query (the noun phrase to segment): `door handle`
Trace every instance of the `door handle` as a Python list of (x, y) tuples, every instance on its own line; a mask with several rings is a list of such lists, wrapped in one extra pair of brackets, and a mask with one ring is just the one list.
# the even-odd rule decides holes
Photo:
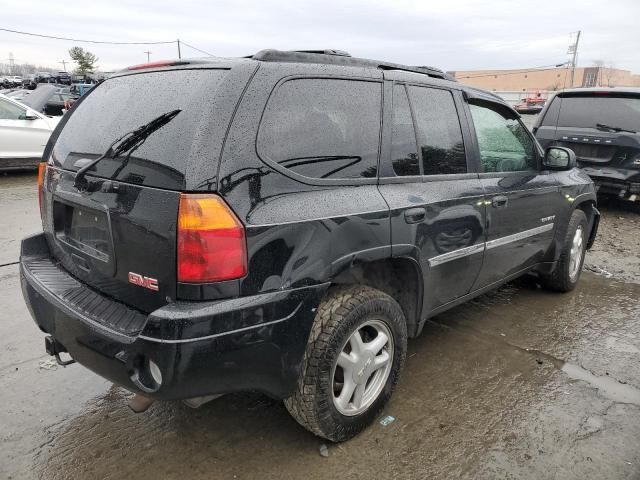
[(496, 208), (506, 207), (508, 203), (508, 197), (500, 195), (500, 196), (493, 197), (492, 202), (492, 206)]
[(404, 212), (405, 220), (409, 224), (422, 222), (426, 216), (426, 210), (420, 206), (416, 208), (410, 208)]

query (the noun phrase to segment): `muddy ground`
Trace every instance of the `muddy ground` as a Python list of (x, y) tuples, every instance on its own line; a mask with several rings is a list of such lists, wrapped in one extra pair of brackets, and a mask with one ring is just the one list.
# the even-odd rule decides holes
[(328, 458), (318, 454), (323, 441), (302, 430), (288, 415), (281, 404), (258, 394), (228, 395), (194, 411), (179, 403), (156, 403), (145, 413), (134, 415), (125, 404), (127, 393), (79, 366), (58, 367), (44, 354), (42, 335), (33, 323), (21, 298), (17, 266), (19, 238), (39, 229), (34, 175), (11, 175), (0, 179), (0, 350), (0, 478), (24, 479), (223, 478), (392, 478), (627, 479), (640, 478), (640, 368), (640, 213), (617, 204), (604, 205), (601, 232), (577, 291), (563, 295), (543, 292), (532, 278), (525, 278), (432, 319), (420, 337), (410, 342), (407, 364), (396, 393), (382, 416), (396, 417), (387, 427), (377, 423), (349, 443), (328, 446)]

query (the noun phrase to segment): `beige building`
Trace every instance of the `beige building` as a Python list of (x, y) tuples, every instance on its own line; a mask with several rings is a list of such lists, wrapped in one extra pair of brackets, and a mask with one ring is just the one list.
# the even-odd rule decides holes
[[(567, 68), (551, 68), (547, 69), (490, 70), (460, 71), (449, 72), (461, 83), (491, 91), (520, 91), (524, 92), (553, 91), (571, 87), (571, 70)], [(640, 86), (640, 75), (634, 74), (627, 70), (603, 67), (583, 67), (575, 69), (573, 87), (614, 86)]]

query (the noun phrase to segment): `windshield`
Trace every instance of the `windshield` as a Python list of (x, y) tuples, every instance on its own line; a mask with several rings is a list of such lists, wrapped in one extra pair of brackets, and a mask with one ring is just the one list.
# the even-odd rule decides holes
[(227, 71), (214, 69), (177, 70), (143, 73), (109, 79), (93, 90), (71, 115), (53, 149), (54, 162), (66, 169), (77, 170), (87, 164), (87, 160), (94, 160), (102, 156), (112, 143), (123, 136), (167, 112), (180, 111), (178, 115), (155, 134), (150, 136), (131, 153), (123, 167), (123, 158), (104, 158), (86, 173), (90, 175), (117, 179), (127, 182), (167, 188), (180, 188), (183, 184), (190, 150), (204, 113), (210, 115), (214, 96)]
[(635, 131), (640, 131), (640, 97), (624, 97), (607, 95), (597, 96), (577, 96), (563, 97), (557, 126), (560, 127), (597, 128), (597, 124), (605, 124), (612, 127)]

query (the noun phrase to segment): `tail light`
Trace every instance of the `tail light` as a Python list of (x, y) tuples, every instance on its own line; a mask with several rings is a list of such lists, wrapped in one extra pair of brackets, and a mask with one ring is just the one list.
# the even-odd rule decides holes
[(165, 60), (162, 61), (148, 62), (148, 63), (133, 65), (126, 68), (126, 70), (137, 70), (157, 68), (171, 66), (176, 66), (187, 65), (191, 63), (189, 62), (185, 61)]
[(213, 282), (236, 279), (244, 276), (247, 271), (247, 253), (244, 227), (232, 211), (220, 197), (210, 194), (181, 194), (179, 207), (177, 245), (177, 281), (190, 283)]
[(40, 162), (38, 165), (38, 195), (39, 209), (42, 218), (42, 202), (44, 183), (44, 177), (45, 177), (47, 162)]

